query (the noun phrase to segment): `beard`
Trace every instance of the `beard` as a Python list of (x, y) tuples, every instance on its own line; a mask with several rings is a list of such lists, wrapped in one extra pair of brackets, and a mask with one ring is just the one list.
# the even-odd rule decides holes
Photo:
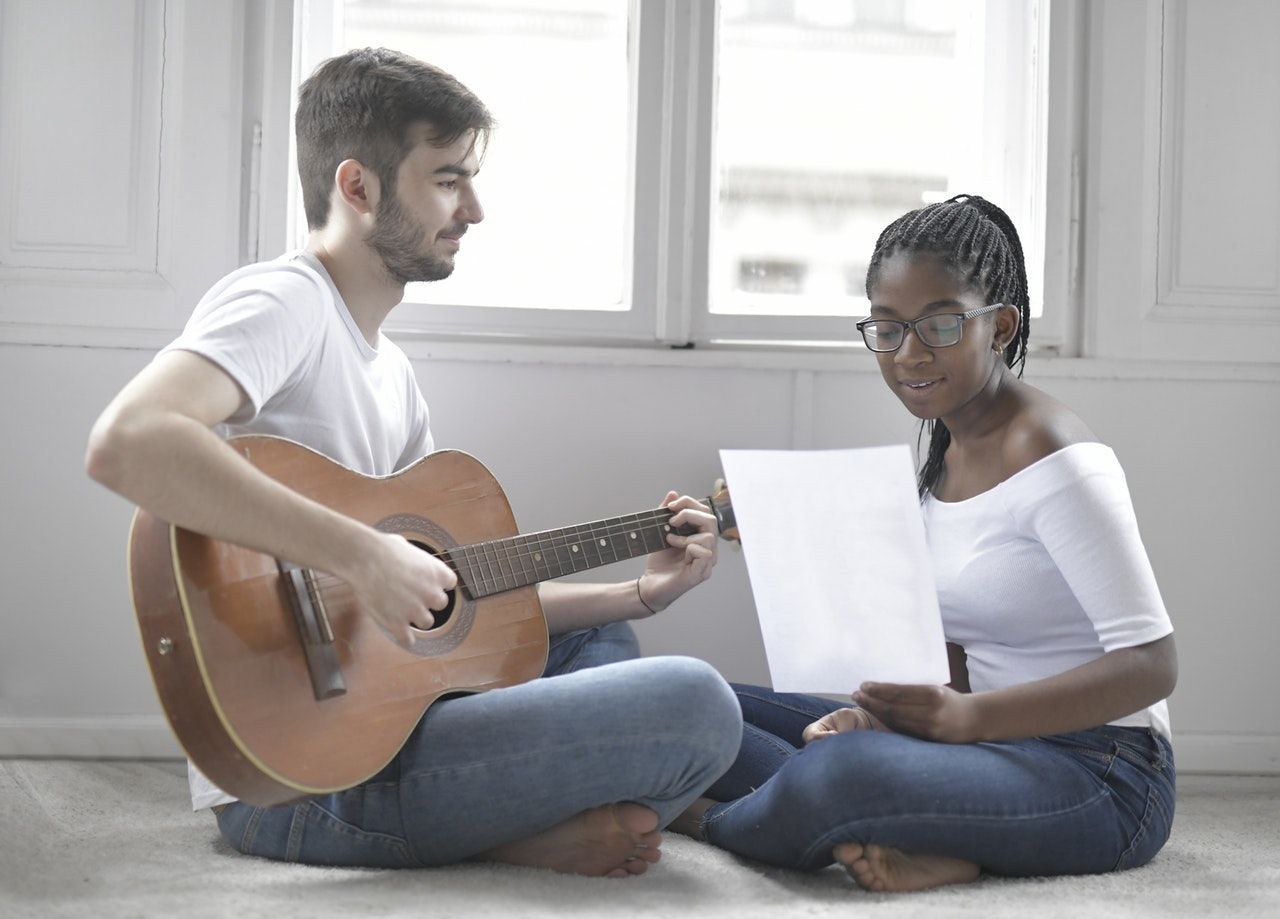
[(377, 209), (375, 224), (365, 241), (380, 258), (390, 277), (399, 284), (423, 281), (436, 281), (449, 277), (454, 267), (452, 259), (421, 251), (426, 235), (424, 227), (404, 210), (395, 194), (382, 198)]

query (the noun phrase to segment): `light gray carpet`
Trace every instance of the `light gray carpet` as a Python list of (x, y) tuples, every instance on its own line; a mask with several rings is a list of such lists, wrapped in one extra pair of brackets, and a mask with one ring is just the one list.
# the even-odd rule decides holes
[(183, 765), (170, 762), (0, 760), (0, 917), (263, 916), (427, 916), (437, 919), (459, 916), (697, 916), (702, 918), (763, 916), (1154, 916), (1280, 916), (1280, 777), (1182, 777), (1173, 839), (1150, 866), (1119, 875), (1027, 880), (984, 879), (977, 884), (909, 895), (872, 895), (859, 890), (838, 868), (810, 875), (760, 867), (678, 836), (666, 837), (663, 860), (645, 876), (621, 881), (563, 876), (537, 870), (478, 864), (418, 871), (319, 869), (246, 858), (224, 846), (208, 813), (190, 813)]

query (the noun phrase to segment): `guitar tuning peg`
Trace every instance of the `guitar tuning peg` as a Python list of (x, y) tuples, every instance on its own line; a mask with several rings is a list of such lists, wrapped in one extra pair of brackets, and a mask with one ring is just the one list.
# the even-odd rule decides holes
[(715, 479), (713, 494), (708, 500), (716, 519), (719, 532), (724, 539), (740, 544), (740, 539), (726, 481), (723, 477)]

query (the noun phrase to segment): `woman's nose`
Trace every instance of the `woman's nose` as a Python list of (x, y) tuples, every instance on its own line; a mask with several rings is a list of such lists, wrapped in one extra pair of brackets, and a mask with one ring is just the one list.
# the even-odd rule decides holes
[(906, 364), (915, 364), (933, 358), (932, 350), (922, 343), (914, 329), (904, 329), (904, 337), (901, 345), (895, 353), (895, 362)]

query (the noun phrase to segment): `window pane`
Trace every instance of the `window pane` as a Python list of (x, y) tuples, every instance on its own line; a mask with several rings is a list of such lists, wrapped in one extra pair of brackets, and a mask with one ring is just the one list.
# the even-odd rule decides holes
[(723, 314), (845, 316), (865, 315), (864, 280), (875, 239), (886, 224), (906, 211), (972, 188), (959, 187), (975, 174), (982, 127), (981, 0), (725, 0), (721, 5), (716, 149), (719, 190), (711, 263), (711, 311)]
[(442, 282), (409, 285), (406, 301), (486, 306), (626, 310), (623, 286), (627, 265), (629, 91), (627, 0), (436, 0), (346, 0), (343, 9), (343, 48), (386, 46), (417, 57), (451, 72), (486, 103), (498, 123), (476, 184), (486, 219), (467, 235), (453, 275)]

